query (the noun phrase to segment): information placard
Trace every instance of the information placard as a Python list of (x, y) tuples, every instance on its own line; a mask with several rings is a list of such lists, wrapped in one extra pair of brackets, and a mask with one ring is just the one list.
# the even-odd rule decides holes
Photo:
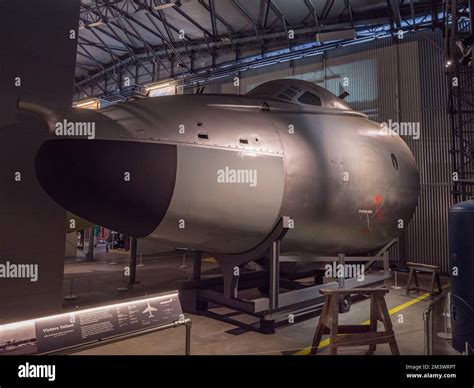
[(156, 295), (144, 298), (130, 300), (115, 304), (75, 311), (52, 316), (8, 324), (0, 326), (0, 354), (30, 354), (51, 352), (97, 341), (163, 326), (176, 322), (184, 321), (184, 317), (179, 299), (178, 291), (177, 292)]

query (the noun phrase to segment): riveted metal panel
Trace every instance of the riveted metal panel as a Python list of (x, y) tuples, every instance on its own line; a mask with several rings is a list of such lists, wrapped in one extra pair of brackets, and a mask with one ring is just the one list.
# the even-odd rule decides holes
[[(184, 146), (178, 146), (176, 183), (172, 200), (164, 219), (151, 236), (175, 246), (177, 235), (181, 246), (193, 246), (198, 250), (201, 244), (207, 251), (219, 253), (237, 253), (246, 251), (258, 245), (271, 231), (278, 219), (283, 198), (285, 174), (283, 156), (259, 155), (251, 151), (235, 150), (222, 150)], [(249, 179), (237, 179), (239, 172), (241, 177)]]

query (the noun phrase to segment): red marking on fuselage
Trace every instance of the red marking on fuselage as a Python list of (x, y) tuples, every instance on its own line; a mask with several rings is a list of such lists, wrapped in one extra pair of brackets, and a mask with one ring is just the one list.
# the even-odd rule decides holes
[(375, 197), (375, 207), (376, 207), (375, 211), (376, 215), (376, 219), (381, 219), (384, 217), (384, 213), (382, 207), (383, 202), (383, 198), (378, 192)]

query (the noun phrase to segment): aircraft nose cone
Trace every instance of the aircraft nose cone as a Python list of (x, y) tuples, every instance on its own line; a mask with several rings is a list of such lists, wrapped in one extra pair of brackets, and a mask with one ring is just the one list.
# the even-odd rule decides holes
[(175, 185), (177, 156), (176, 146), (171, 145), (129, 141), (72, 139), (56, 139), (47, 141), (40, 147), (35, 162), (36, 175), (41, 185), (51, 198), (66, 209), (89, 221), (130, 236), (143, 237), (149, 234), (159, 225), (169, 206)]

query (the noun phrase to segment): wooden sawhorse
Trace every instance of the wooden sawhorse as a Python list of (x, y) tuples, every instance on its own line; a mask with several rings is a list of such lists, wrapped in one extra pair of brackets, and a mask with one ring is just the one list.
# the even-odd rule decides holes
[[(439, 272), (439, 266), (435, 266), (431, 265), (415, 263), (411, 262), (406, 263), (410, 270), (409, 274), (408, 281), (406, 288), (406, 295), (408, 295), (411, 290), (422, 291), (428, 291), (430, 294), (430, 296), (434, 295), (434, 286), (436, 281), (438, 288), (439, 295), (442, 293), (442, 289)], [(428, 273), (432, 273), (431, 280), (430, 289), (426, 289), (420, 288), (418, 279), (417, 275), (417, 271)], [(415, 287), (412, 287), (412, 283), (413, 279), (415, 282)]]
[[(392, 354), (398, 355), (399, 351), (390, 317), (388, 311), (384, 296), (390, 290), (383, 288), (358, 288), (354, 289), (321, 289), (320, 291), (325, 297), (325, 302), (313, 340), (311, 354), (316, 354), (323, 334), (330, 333), (330, 342), (329, 347), (332, 355), (337, 355), (337, 347), (343, 347), (369, 345), (369, 348), (366, 354), (372, 354), (376, 349), (376, 344), (388, 343), (390, 347)], [(340, 297), (347, 295), (370, 295), (370, 325), (338, 325), (339, 303)], [(386, 331), (377, 332), (377, 323), (380, 320), (383, 324)]]

